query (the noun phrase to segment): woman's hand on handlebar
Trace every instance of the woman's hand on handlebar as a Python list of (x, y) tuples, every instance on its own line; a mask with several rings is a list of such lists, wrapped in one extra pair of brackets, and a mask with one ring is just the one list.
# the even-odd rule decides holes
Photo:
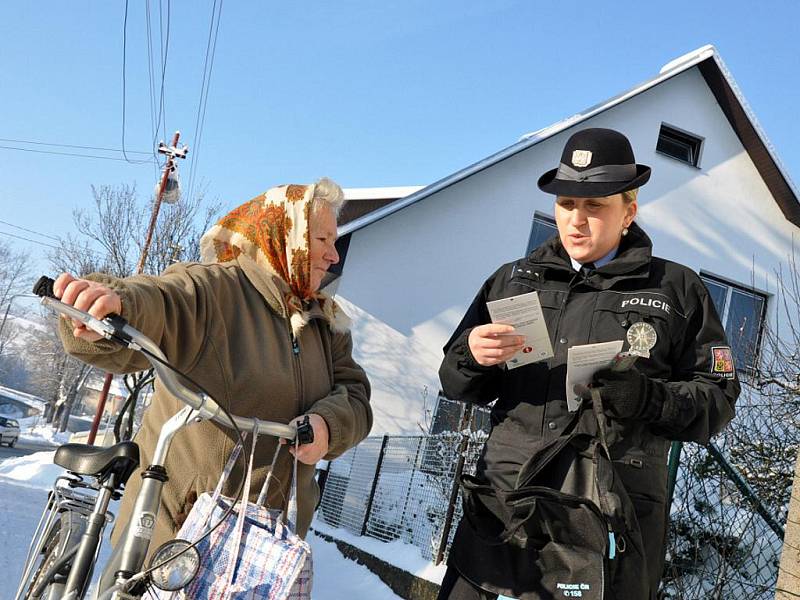
[[(102, 284), (92, 281), (81, 279), (77, 279), (68, 273), (62, 273), (56, 280), (53, 287), (54, 295), (64, 303), (86, 312), (98, 319), (102, 319), (111, 313), (122, 314), (122, 303), (121, 298), (118, 294)], [(73, 320), (73, 335), (86, 341), (93, 342), (100, 340), (102, 336), (79, 322)]]
[[(314, 432), (314, 441), (310, 443), (297, 446), (290, 446), (289, 451), (296, 456), (299, 462), (306, 464), (313, 465), (320, 461), (328, 452), (329, 448), (329, 431), (328, 426), (323, 417), (312, 412), (307, 415)], [(299, 423), (305, 417), (300, 417), (295, 420)], [(285, 444), (285, 439), (280, 441)]]

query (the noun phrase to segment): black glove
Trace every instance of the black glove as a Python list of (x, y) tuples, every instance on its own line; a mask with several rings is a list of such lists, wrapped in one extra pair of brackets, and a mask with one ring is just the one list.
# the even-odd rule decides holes
[(653, 396), (652, 382), (647, 376), (639, 372), (635, 366), (623, 371), (614, 371), (610, 369), (602, 369), (595, 374), (592, 386), (599, 390), (605, 412), (611, 416), (620, 419), (641, 420), (649, 422), (656, 420), (660, 413), (662, 407)]

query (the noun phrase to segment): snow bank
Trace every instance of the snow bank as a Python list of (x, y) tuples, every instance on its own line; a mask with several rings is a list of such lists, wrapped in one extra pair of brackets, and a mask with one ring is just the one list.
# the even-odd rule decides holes
[[(16, 589), (28, 547), (47, 498), (46, 490), (50, 488), (54, 479), (65, 471), (52, 464), (53, 450), (0, 461), (0, 522), (0, 530), (4, 534), (5, 549), (0, 555), (0, 578), (5, 584), (4, 590)], [(372, 600), (400, 600), (376, 575), (357, 563), (342, 556), (335, 545), (312, 534), (307, 537), (311, 546), (314, 566), (313, 600), (340, 600), (344, 598), (368, 598)], [(109, 557), (109, 544), (104, 542), (100, 556), (100, 565)], [(107, 527), (105, 533), (106, 538), (111, 528)], [(340, 530), (334, 530), (337, 538)], [(96, 571), (95, 579), (100, 575)]]
[(40, 416), (27, 417), (19, 420), (20, 428), (20, 441), (38, 445), (47, 445), (56, 446), (67, 443), (71, 435), (71, 432), (57, 432), (51, 425), (46, 423)]
[(10, 458), (0, 462), (0, 485), (7, 483), (4, 479), (11, 480), (9, 483), (45, 490), (50, 490), (56, 478), (66, 471), (52, 462), (54, 451), (43, 451), (20, 457)]
[(312, 594), (313, 600), (341, 600), (347, 598), (351, 598), (375, 600), (399, 600), (398, 596), (393, 593), (379, 578), (364, 567), (351, 560), (344, 558), (334, 543), (328, 542), (310, 532), (306, 541), (311, 545), (314, 575)]
[(37, 444), (46, 444), (56, 446), (68, 443), (72, 434), (69, 432), (56, 432), (51, 426), (44, 426), (21, 430), (20, 440)]
[(321, 518), (315, 518), (311, 525), (313, 529), (358, 548), (388, 563), (414, 575), (439, 585), (443, 579), (446, 569), (444, 564), (437, 566), (421, 557), (419, 547), (396, 540), (388, 543), (366, 536), (357, 536), (343, 529), (332, 527), (324, 522)]
[[(47, 498), (47, 492), (22, 486), (3, 478), (9, 463), (14, 462), (20, 468), (20, 459), (9, 459), (0, 462), (0, 505), (4, 508), (0, 512), (0, 531), (3, 531), (4, 551), (0, 553), (0, 579), (4, 582), (0, 596), (6, 599), (6, 594), (16, 589), (30, 542)], [(399, 596), (395, 595), (378, 577), (359, 564), (342, 556), (334, 544), (326, 541), (311, 533), (308, 537), (314, 562), (314, 584), (312, 596), (313, 600), (341, 600), (345, 598), (368, 598), (372, 600), (399, 600)], [(104, 542), (100, 555), (100, 565), (109, 558), (109, 544)], [(52, 452), (39, 452), (32, 464), (44, 465), (42, 455), (49, 456)], [(107, 527), (105, 533), (106, 539), (111, 528)], [(99, 568), (94, 578), (99, 578)]]

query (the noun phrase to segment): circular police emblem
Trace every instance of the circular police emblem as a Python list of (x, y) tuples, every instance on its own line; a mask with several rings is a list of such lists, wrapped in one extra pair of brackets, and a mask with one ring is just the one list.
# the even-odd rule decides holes
[(629, 352), (645, 358), (649, 358), (649, 352), (655, 345), (657, 341), (657, 335), (655, 330), (652, 325), (646, 322), (636, 322), (628, 329), (626, 338), (630, 346)]

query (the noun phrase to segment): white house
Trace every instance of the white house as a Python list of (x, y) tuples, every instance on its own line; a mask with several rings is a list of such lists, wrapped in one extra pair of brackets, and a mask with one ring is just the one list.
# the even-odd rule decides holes
[(786, 263), (793, 237), (800, 233), (798, 193), (714, 47), (707, 46), (667, 64), (657, 76), (582, 113), (525, 136), (516, 143), (437, 182), (340, 226), (343, 263), (336, 294), (354, 320), (355, 355), (373, 381), (374, 433), (419, 433), (426, 388), (428, 406), (434, 402), (439, 388), (437, 372), (443, 346), (485, 278), (501, 264), (519, 258), (552, 233), (553, 197), (539, 191), (535, 183), (540, 174), (556, 166), (566, 139), (578, 128), (605, 126), (625, 132), (633, 144), (637, 160), (653, 167), (652, 179), (640, 192), (638, 221), (652, 238), (655, 254), (686, 264), (703, 275), (732, 337), (740, 337), (740, 350), (757, 345), (761, 323), (777, 310), (769, 296), (776, 290), (775, 270)]

